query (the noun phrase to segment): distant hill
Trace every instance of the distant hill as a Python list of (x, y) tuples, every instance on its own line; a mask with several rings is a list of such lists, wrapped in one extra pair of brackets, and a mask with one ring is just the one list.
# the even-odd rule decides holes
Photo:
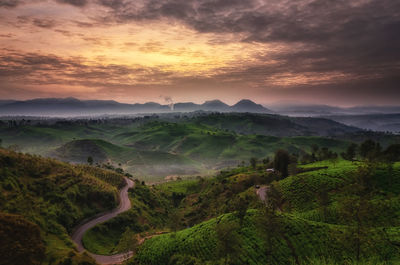
[(230, 109), (236, 112), (241, 112), (260, 113), (271, 113), (273, 112), (259, 104), (257, 104), (250, 100), (245, 99), (238, 102), (234, 105)]
[(13, 103), (17, 101), (14, 100), (0, 100), (0, 106)]
[(326, 105), (308, 105), (294, 104), (292, 105), (276, 105), (272, 107), (271, 108), (271, 109), (280, 114), (288, 115), (293, 116), (308, 116), (329, 115), (335, 113), (344, 113), (345, 110), (339, 107), (337, 107)]
[(99, 162), (100, 163), (106, 162), (109, 157), (109, 152), (120, 152), (124, 151), (123, 148), (114, 145), (102, 140), (83, 139), (81, 140), (76, 140), (69, 142), (62, 146), (56, 149), (53, 154), (58, 159), (67, 161), (71, 162), (82, 163), (86, 163), (88, 157), (92, 157), (95, 163)]
[(360, 131), (360, 129), (342, 124), (341, 123), (324, 118), (313, 118), (291, 117), (267, 114), (245, 113), (215, 113), (217, 114), (201, 115), (191, 119), (195, 122), (206, 124), (221, 129), (233, 131), (242, 134), (256, 134), (278, 136), (335, 136), (348, 133)]
[(329, 147), (333, 152), (342, 153), (347, 147), (349, 142), (361, 142), (370, 138), (380, 142), (383, 147), (398, 141), (399, 137), (388, 134), (369, 132), (324, 118), (294, 117), (255, 113), (224, 113), (199, 111), (188, 113), (167, 113), (148, 116), (127, 118), (71, 119), (55, 119), (19, 120), (0, 122), (0, 137), (3, 146), (15, 150), (41, 155), (75, 163), (87, 163), (87, 159), (90, 155), (96, 164), (109, 163), (139, 177), (146, 176), (147, 180), (159, 180), (171, 175), (206, 175), (229, 166), (235, 166), (242, 161), (248, 161), (252, 157), (272, 157), (276, 150), (282, 148), (292, 153), (301, 154), (311, 151), (309, 146)]
[(201, 109), (204, 110), (221, 111), (223, 112), (233, 110), (233, 108), (219, 100), (210, 100), (212, 101), (207, 101), (201, 105)]
[(398, 114), (383, 114), (349, 115), (342, 115), (326, 116), (326, 118), (345, 124), (350, 126), (354, 126), (365, 129), (377, 131), (400, 133), (400, 113)]
[(341, 115), (355, 115), (378, 114), (389, 114), (400, 113), (400, 106), (358, 106), (346, 108), (326, 105), (304, 104), (275, 104), (270, 108), (275, 112), (280, 114), (292, 116), (302, 116)]
[(10, 100), (0, 101), (0, 115), (11, 115), (48, 116), (84, 116), (110, 114), (129, 114), (152, 113), (175, 112), (189, 112), (201, 110), (206, 111), (231, 112), (246, 112), (271, 113), (271, 111), (264, 107), (249, 100), (243, 100), (232, 106), (226, 104), (219, 100), (215, 100), (207, 101), (202, 104), (196, 104), (191, 102), (181, 103), (177, 103), (173, 105), (164, 105), (153, 102), (129, 104), (121, 103), (110, 100), (79, 100), (75, 98), (45, 98), (22, 101), (16, 101)]

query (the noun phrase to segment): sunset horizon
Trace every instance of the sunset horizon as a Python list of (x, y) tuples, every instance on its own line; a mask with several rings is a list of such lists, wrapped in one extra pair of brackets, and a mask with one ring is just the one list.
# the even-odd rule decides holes
[(199, 102), (217, 98), (222, 99), (231, 104), (243, 98), (255, 99), (262, 104), (287, 101), (344, 106), (369, 105), (400, 105), (399, 72), (399, 4), (391, 0), (377, 1), (328, 2), (312, 0), (290, 1), (275, 0), (269, 1), (253, 0), (244, 2), (217, 0), (186, 1), (174, 0), (163, 1), (91, 0), (0, 0), (0, 99), (56, 98), (73, 97), (84, 99), (111, 99), (122, 102), (133, 102), (160, 101), (160, 97), (168, 96), (177, 101), (190, 101)]

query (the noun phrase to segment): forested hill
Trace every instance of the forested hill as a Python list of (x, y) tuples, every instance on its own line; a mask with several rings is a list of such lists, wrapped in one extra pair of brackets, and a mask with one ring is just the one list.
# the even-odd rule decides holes
[(1, 264), (88, 264), (94, 264), (93, 260), (85, 255), (80, 255), (74, 250), (74, 246), (68, 235), (79, 222), (98, 213), (115, 208), (118, 204), (118, 188), (124, 185), (123, 175), (107, 170), (86, 166), (74, 166), (51, 159), (46, 159), (39, 156), (17, 153), (8, 150), (0, 149), (0, 243)]

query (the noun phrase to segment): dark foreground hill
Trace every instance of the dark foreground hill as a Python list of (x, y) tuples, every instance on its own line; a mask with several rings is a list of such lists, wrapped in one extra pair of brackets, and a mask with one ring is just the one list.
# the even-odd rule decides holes
[[(325, 264), (398, 264), (399, 260), (400, 236), (399, 223), (400, 209), (400, 164), (372, 164), (366, 161), (356, 162), (339, 160), (335, 161), (321, 161), (305, 165), (298, 165), (298, 171), (284, 178), (277, 172), (266, 172), (267, 165), (258, 164), (254, 167), (241, 167), (221, 172), (213, 178), (184, 180), (153, 186), (137, 184), (130, 194), (134, 207), (125, 214), (91, 229), (84, 237), (85, 246), (93, 252), (106, 254), (126, 247), (128, 235), (153, 236), (140, 246), (133, 244), (130, 249), (137, 248), (137, 254), (129, 264), (252, 264), (256, 265), (273, 264)], [(262, 202), (258, 192), (267, 191), (265, 204)]]
[(99, 213), (116, 207), (118, 195), (117, 189), (124, 184), (123, 176), (111, 171), (85, 166), (73, 166), (53, 160), (31, 155), (22, 154), (0, 149), (0, 236), (1, 264), (11, 264), (15, 265), (30, 264), (95, 264), (93, 260), (86, 255), (82, 255), (77, 253), (69, 236), (74, 226), (84, 219)]

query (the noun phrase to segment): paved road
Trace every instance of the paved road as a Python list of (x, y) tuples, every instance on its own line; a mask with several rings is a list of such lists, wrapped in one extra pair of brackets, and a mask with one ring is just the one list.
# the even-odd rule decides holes
[[(128, 189), (134, 187), (134, 182), (127, 178), (125, 178), (126, 184), (120, 191), (120, 203), (119, 207), (109, 212), (102, 214), (87, 222), (78, 226), (75, 230), (71, 237), (76, 244), (79, 252), (83, 252), (85, 250), (82, 242), (82, 238), (85, 232), (90, 229), (96, 225), (104, 222), (108, 220), (113, 218), (119, 214), (128, 210), (131, 208), (131, 203), (128, 196)], [(97, 255), (87, 251), (98, 263), (106, 265), (107, 264), (118, 264), (129, 258), (133, 256), (133, 252), (123, 253), (110, 256)]]

